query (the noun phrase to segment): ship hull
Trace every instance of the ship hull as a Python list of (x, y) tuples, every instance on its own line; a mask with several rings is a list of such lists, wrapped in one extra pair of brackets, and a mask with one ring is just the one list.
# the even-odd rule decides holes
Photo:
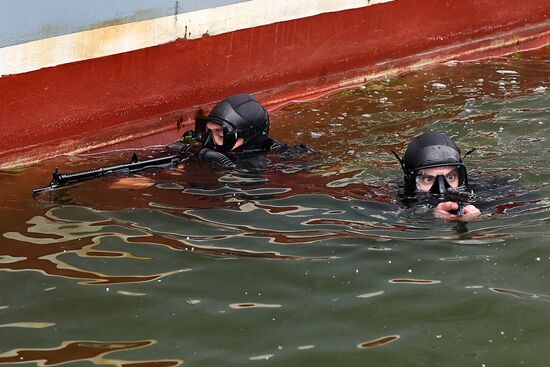
[[(109, 26), (11, 45), (0, 49), (3, 70), (0, 79), (0, 165), (5, 167), (23, 164), (63, 153), (86, 150), (159, 133), (158, 144), (174, 139), (190, 124), (197, 109), (206, 108), (223, 97), (237, 92), (247, 92), (255, 95), (270, 108), (292, 100), (310, 98), (385, 76), (392, 76), (413, 69), (453, 59), (469, 60), (539, 47), (550, 43), (550, 4), (539, 0), (509, 1), (464, 0), (460, 1), (418, 0), (394, 0), (343, 9), (290, 19), (276, 17), (236, 29), (220, 29), (200, 34), (189, 30), (160, 32), (154, 19)], [(48, 55), (49, 47), (72, 48), (65, 59), (39, 58), (31, 62), (20, 62), (33, 55)], [(117, 32), (132, 32), (133, 47), (116, 47)], [(235, 4), (207, 9), (222, 18)], [(114, 46), (106, 51), (97, 46), (110, 41)], [(160, 36), (157, 42), (151, 35), (153, 25)], [(85, 42), (92, 37), (97, 50)], [(184, 13), (174, 17), (174, 22), (181, 20)], [(162, 18), (163, 24), (171, 20)]]

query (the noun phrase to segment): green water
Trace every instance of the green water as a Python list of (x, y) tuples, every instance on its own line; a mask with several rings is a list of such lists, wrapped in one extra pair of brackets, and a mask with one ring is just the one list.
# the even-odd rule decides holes
[[(533, 52), (473, 63), (444, 65), (346, 91), (311, 102), (291, 104), (272, 113), (273, 136), (283, 142), (306, 143), (317, 152), (290, 160), (268, 156), (257, 171), (218, 172), (197, 164), (143, 173), (146, 185), (117, 189), (121, 176), (101, 178), (33, 199), (29, 189), (46, 184), (55, 165), (74, 171), (127, 160), (130, 151), (60, 157), (17, 171), (1, 172), (0, 245), (0, 365), (135, 366), (367, 366), (542, 366), (550, 364), (547, 340), (550, 336), (550, 187), (550, 48)], [(450, 134), (464, 150), (478, 148), (467, 160), (471, 180), (479, 193), (483, 218), (473, 222), (445, 222), (400, 206), (396, 188), (402, 175), (390, 149), (402, 152), (411, 138), (430, 129)], [(154, 153), (154, 147), (140, 154)]]

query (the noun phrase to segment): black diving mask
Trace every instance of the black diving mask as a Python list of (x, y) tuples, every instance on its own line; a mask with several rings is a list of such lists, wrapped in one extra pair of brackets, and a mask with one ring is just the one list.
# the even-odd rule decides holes
[[(466, 178), (466, 171), (464, 165), (457, 165), (455, 166), (449, 166), (453, 169), (443, 174), (439, 172), (435, 172), (431, 174), (430, 170), (426, 168), (420, 169), (414, 172), (417, 191), (428, 192), (436, 194), (441, 194), (451, 187), (465, 187), (467, 183)], [(434, 169), (438, 167), (430, 167)]]
[(447, 189), (451, 186), (445, 176), (441, 175), (437, 175), (435, 179), (435, 181), (430, 189), (430, 193), (438, 195), (444, 194)]
[[(225, 121), (220, 121), (212, 119), (199, 117), (195, 121), (195, 128), (196, 140), (205, 146), (211, 143), (215, 146), (216, 150), (224, 152), (229, 152), (234, 147), (236, 142), (238, 139), (238, 133), (233, 126), (233, 125)], [(223, 144), (219, 146), (214, 138), (213, 132), (207, 128), (208, 121), (209, 122), (219, 125), (223, 130)]]

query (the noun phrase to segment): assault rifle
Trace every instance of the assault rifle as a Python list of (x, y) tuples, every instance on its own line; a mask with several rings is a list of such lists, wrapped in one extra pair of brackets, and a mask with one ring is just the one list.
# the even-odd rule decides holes
[(458, 203), (459, 207), (457, 213), (460, 217), (464, 215), (464, 205), (475, 203), (477, 199), (477, 195), (472, 191), (468, 192), (457, 188), (449, 187), (440, 195), (440, 200), (445, 201), (450, 201)]
[(179, 153), (172, 155), (140, 161), (135, 152), (132, 156), (130, 163), (97, 168), (85, 171), (73, 173), (60, 173), (57, 167), (52, 174), (52, 179), (49, 185), (45, 187), (32, 190), (33, 196), (46, 192), (55, 190), (76, 183), (106, 175), (113, 173), (122, 172), (131, 173), (149, 168), (158, 167), (174, 167), (188, 160), (194, 156), (198, 156), (199, 160), (209, 163), (213, 166), (220, 169), (235, 169), (235, 164), (228, 157), (219, 152), (205, 148), (199, 148), (187, 145), (178, 145)]

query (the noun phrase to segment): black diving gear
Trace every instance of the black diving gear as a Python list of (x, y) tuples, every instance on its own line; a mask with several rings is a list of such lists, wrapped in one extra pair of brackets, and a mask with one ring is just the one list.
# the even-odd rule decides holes
[[(64, 174), (56, 170), (53, 174), (49, 186), (32, 190), (34, 194), (55, 190), (62, 187), (93, 178), (117, 172), (133, 172), (151, 167), (161, 167), (176, 166), (194, 157), (218, 169), (234, 169), (238, 167), (232, 159), (238, 159), (252, 157), (264, 152), (271, 151), (279, 152), (283, 155), (287, 153), (302, 154), (312, 150), (304, 146), (290, 147), (285, 144), (281, 144), (268, 137), (270, 124), (268, 112), (255, 98), (247, 94), (238, 94), (227, 98), (216, 105), (208, 116), (197, 116), (195, 124), (195, 131), (188, 131), (176, 142), (172, 143), (167, 147), (176, 154), (140, 162), (135, 154), (130, 162), (131, 163), (93, 169), (88, 171)], [(223, 128), (223, 145), (217, 145), (211, 132), (207, 127), (208, 122), (216, 123)], [(239, 147), (232, 149), (241, 137), (243, 142)]]
[(435, 194), (440, 194), (450, 187), (458, 187), (459, 178), (459, 174), (457, 169), (451, 166), (451, 170), (443, 174), (442, 173), (438, 173), (434, 175), (429, 174), (423, 170), (419, 170), (416, 176), (416, 188), (421, 191), (428, 191)]
[[(405, 183), (403, 200), (408, 205), (414, 203), (418, 204), (422, 202), (437, 205), (433, 202), (450, 201), (458, 203), (458, 209), (455, 214), (464, 215), (464, 206), (475, 202), (477, 198), (475, 193), (465, 191), (468, 184), (467, 171), (459, 148), (453, 141), (445, 135), (437, 132), (427, 132), (416, 137), (410, 142), (402, 160), (395, 151), (391, 151), (398, 160), (403, 170)], [(474, 151), (470, 150), (465, 156)]]
[[(195, 120), (195, 131), (189, 131), (177, 142), (170, 145), (170, 149), (178, 151), (195, 141), (200, 146), (210, 150), (206, 153), (197, 157), (202, 161), (210, 162), (213, 167), (220, 169), (236, 169), (235, 161), (243, 162), (244, 159), (252, 158), (269, 151), (286, 152), (299, 151), (285, 144), (280, 144), (268, 136), (270, 125), (269, 115), (267, 111), (255, 98), (248, 94), (238, 94), (226, 98), (215, 106), (207, 116), (200, 111)], [(308, 147), (301, 146), (300, 152), (311, 151)], [(208, 128), (209, 123), (217, 124), (216, 129), (212, 127)], [(240, 145), (235, 148), (235, 143), (242, 141)]]
[(199, 161), (208, 163), (213, 167), (219, 169), (236, 169), (236, 164), (228, 157), (223, 153), (208, 148), (204, 148), (197, 144), (191, 144), (196, 138), (195, 132), (190, 130), (183, 134), (179, 141), (173, 143), (167, 146), (169, 149), (185, 155), (190, 158), (197, 157)]
[[(197, 116), (195, 126), (196, 139), (205, 147), (225, 153), (232, 151), (237, 152), (268, 150), (271, 144), (268, 136), (270, 124), (267, 110), (253, 97), (247, 94), (239, 94), (229, 97), (217, 104), (212, 110), (208, 116)], [(212, 122), (220, 125), (223, 129), (223, 145), (217, 145), (211, 131), (206, 127), (208, 122)], [(239, 138), (243, 138), (243, 144), (237, 148), (232, 150)]]
[(198, 156), (201, 161), (208, 163), (213, 167), (217, 169), (235, 169), (236, 165), (231, 159), (222, 153), (217, 151), (205, 148), (199, 152)]
[(449, 183), (445, 178), (443, 175), (437, 175), (434, 183), (430, 189), (430, 193), (434, 194), (438, 194), (440, 195), (444, 193), (449, 187), (451, 187)]
[[(417, 180), (422, 179), (422, 174), (424, 169), (448, 166), (454, 167), (458, 176), (458, 187), (466, 187), (468, 183), (466, 167), (464, 165), (460, 150), (456, 144), (449, 138), (445, 135), (437, 132), (427, 132), (413, 139), (407, 148), (404, 156), (402, 160), (394, 151), (393, 153), (399, 161), (404, 172), (405, 190), (409, 192), (417, 192)], [(442, 192), (443, 187), (440, 187), (441, 179), (443, 179), (443, 185), (446, 189), (450, 184), (447, 176), (437, 176), (433, 183), (438, 185), (429, 190)]]

